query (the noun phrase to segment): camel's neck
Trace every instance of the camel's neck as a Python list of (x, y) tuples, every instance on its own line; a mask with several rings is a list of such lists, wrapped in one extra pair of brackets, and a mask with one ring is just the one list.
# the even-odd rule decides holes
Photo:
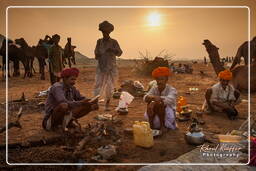
[(222, 65), (220, 61), (220, 59), (219, 54), (217, 49), (210, 51), (208, 51), (209, 57), (214, 69), (216, 74), (218, 75), (218, 73), (226, 69), (222, 66)]

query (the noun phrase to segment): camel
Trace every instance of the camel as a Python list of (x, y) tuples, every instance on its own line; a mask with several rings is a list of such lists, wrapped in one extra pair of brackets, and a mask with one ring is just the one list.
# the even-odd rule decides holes
[[(6, 55), (6, 39), (4, 39), (0, 50), (0, 54), (3, 58), (2, 59), (2, 66), (3, 64), (2, 70), (3, 76), (4, 78), (4, 72), (6, 68), (7, 63), (8, 65), (9, 66), (9, 62), (12, 61), (14, 64), (14, 71), (13, 76), (15, 77), (20, 75), (19, 64), (20, 61), (23, 65), (25, 70), (25, 74), (26, 74), (27, 68), (27, 62), (25, 56), (25, 55), (22, 50), (15, 45), (12, 40), (8, 40), (8, 60), (7, 62), (5, 57)], [(9, 71), (9, 67), (8, 68), (8, 72), (7, 70), (8, 76), (10, 76)]]
[[(248, 67), (250, 67), (251, 82), (250, 84), (251, 92), (255, 92), (256, 90), (256, 63), (254, 60), (250, 66), (246, 65), (241, 65), (234, 68), (230, 71), (233, 73), (233, 78), (231, 82), (232, 85), (233, 83), (234, 88), (238, 89), (240, 91), (248, 91)], [(209, 55), (210, 60), (212, 64), (216, 74), (218, 75), (219, 72), (225, 70), (225, 68), (221, 65), (220, 58), (218, 51), (219, 48), (217, 47), (208, 40), (204, 40), (203, 44), (205, 47)]]
[(33, 64), (35, 53), (35, 49), (34, 49), (28, 45), (24, 38), (19, 38), (21, 39), (15, 39), (15, 43), (21, 46), (21, 48), (23, 51), (28, 61), (28, 67), (29, 71), (26, 73), (25, 78), (26, 76), (31, 77), (33, 76), (32, 72), (33, 68)]
[(41, 80), (45, 80), (45, 66), (46, 64), (45, 59), (48, 58), (48, 52), (46, 48), (42, 45), (41, 40), (41, 38), (36, 46), (31, 47), (34, 49), (35, 56), (38, 60), (39, 64), (39, 73), (41, 74), (40, 78)]
[[(237, 51), (236, 55), (232, 64), (230, 68), (231, 70), (238, 64), (240, 64), (241, 58), (242, 56), (244, 59), (245, 65), (248, 65), (249, 58), (248, 53), (248, 41), (245, 42), (241, 45), (240, 46)], [(251, 63), (256, 60), (256, 35), (250, 42), (250, 54), (251, 58), (250, 59), (250, 63)]]

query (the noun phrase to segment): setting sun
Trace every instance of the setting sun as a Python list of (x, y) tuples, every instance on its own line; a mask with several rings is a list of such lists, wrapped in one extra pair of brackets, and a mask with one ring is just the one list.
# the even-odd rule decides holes
[(160, 24), (160, 22), (161, 18), (159, 13), (153, 12), (155, 13), (151, 13), (148, 17), (148, 21), (150, 26), (159, 26)]

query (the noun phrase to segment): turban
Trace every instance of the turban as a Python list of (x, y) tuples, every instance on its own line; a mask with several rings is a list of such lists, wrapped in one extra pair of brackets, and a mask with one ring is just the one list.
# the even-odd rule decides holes
[(68, 69), (64, 69), (61, 73), (61, 76), (62, 78), (67, 77), (74, 76), (78, 77), (79, 73), (79, 70), (76, 68), (66, 68)]
[(170, 72), (169, 68), (165, 67), (159, 67), (155, 69), (154, 69), (152, 73), (152, 76), (155, 78), (163, 76), (168, 76), (166, 77), (170, 76)]
[(114, 30), (114, 26), (110, 23), (107, 21), (103, 21), (103, 22), (99, 24), (99, 30), (103, 32), (109, 32), (109, 33), (113, 31)]
[(227, 80), (231, 80), (232, 78), (232, 72), (229, 70), (225, 70), (220, 72), (219, 72), (218, 76), (220, 79)]

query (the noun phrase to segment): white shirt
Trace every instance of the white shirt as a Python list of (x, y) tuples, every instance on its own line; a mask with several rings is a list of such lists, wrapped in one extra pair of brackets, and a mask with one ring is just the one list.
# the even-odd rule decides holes
[(165, 89), (160, 93), (162, 94), (160, 94), (157, 84), (154, 84), (147, 94), (144, 96), (143, 100), (145, 101), (146, 96), (151, 95), (160, 96), (163, 100), (164, 104), (169, 106), (170, 107), (175, 110), (176, 109), (176, 105), (177, 91), (175, 88), (169, 85), (166, 85)]
[(210, 100), (211, 102), (214, 101), (222, 102), (235, 101), (236, 99), (234, 94), (235, 90), (233, 86), (229, 84), (226, 88), (225, 90), (222, 88), (224, 87), (222, 87), (220, 82), (219, 82), (214, 85), (213, 85), (211, 89), (212, 89), (212, 94)]

